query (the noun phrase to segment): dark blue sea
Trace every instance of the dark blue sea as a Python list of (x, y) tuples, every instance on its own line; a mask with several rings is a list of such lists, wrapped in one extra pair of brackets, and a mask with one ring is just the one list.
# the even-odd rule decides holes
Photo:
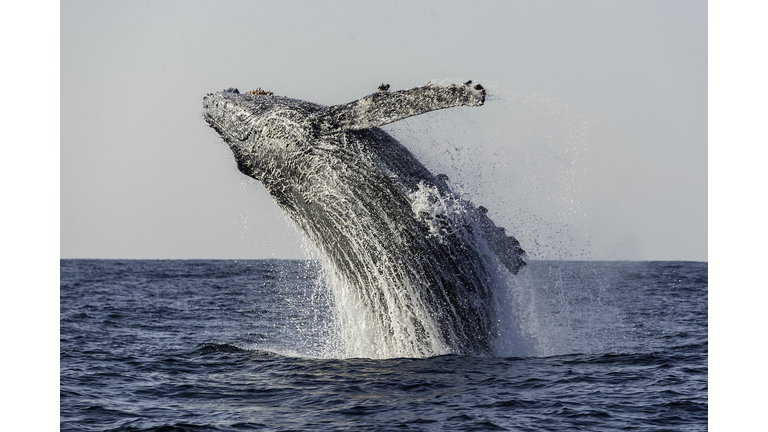
[(567, 430), (704, 431), (708, 422), (708, 264), (700, 262), (639, 262), (533, 261), (511, 280), (508, 296), (514, 301), (515, 329), (500, 329), (497, 356), (471, 357), (450, 354), (427, 358), (362, 358), (345, 356), (343, 336), (333, 332), (334, 306), (318, 265), (314, 261), (270, 260), (60, 260), (60, 427), (62, 431), (156, 431), (459, 430), (563, 431)]

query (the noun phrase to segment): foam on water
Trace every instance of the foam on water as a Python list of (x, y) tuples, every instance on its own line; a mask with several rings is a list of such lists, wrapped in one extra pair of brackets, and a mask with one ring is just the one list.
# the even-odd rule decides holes
[[(618, 294), (611, 274), (593, 270), (600, 267), (600, 263), (593, 263), (590, 274), (580, 274), (582, 266), (577, 262), (545, 261), (532, 261), (519, 275), (512, 275), (498, 262), (491, 286), (493, 294), (492, 316), (495, 321), (492, 355), (502, 357), (546, 357), (570, 354), (631, 352), (641, 345), (643, 336), (637, 333), (637, 328), (627, 328), (616, 299)], [(304, 341), (303, 346), (289, 353), (278, 350), (281, 354), (323, 358), (386, 358), (419, 357), (457, 353), (456, 347), (445, 344), (441, 338), (429, 339), (430, 351), (423, 351), (413, 340), (414, 329), (407, 313), (399, 310), (392, 310), (388, 316), (397, 324), (391, 328), (384, 326), (374, 310), (366, 308), (354, 288), (334, 276), (326, 264), (317, 282), (315, 298), (312, 302), (320, 315), (330, 314), (323, 319), (312, 321), (313, 328)], [(410, 304), (407, 311), (434, 328), (438, 326), (425, 305)], [(408, 297), (408, 290), (395, 285), (387, 294)]]

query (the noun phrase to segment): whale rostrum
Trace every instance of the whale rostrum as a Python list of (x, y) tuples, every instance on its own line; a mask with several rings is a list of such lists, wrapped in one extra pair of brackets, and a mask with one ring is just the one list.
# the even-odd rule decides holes
[(204, 97), (204, 118), (232, 149), (240, 172), (262, 182), (272, 197), (313, 243), (334, 278), (346, 288), (345, 299), (352, 298), (361, 311), (360, 321), (372, 343), (381, 345), (382, 355), (424, 356), (451, 352), (462, 354), (490, 354), (496, 332), (491, 284), (498, 273), (496, 259), (515, 275), (525, 263), (525, 253), (517, 241), (489, 218), (486, 211), (452, 192), (446, 175), (433, 175), (402, 144), (378, 127), (431, 111), (460, 106), (478, 107), (485, 103), (486, 89), (470, 82), (445, 86), (430, 84), (402, 91), (389, 91), (389, 84), (382, 84), (376, 92), (347, 104), (327, 106), (276, 95), (260, 88), (243, 94), (233, 88)]

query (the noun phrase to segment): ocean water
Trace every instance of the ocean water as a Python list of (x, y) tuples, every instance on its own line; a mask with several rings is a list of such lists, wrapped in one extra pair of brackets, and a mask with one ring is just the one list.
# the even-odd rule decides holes
[(341, 336), (335, 321), (338, 314), (319, 266), (314, 261), (262, 260), (239, 261), (227, 260), (60, 260), (60, 429), (77, 431), (416, 430), (494, 430), (687, 431), (708, 430), (708, 263), (697, 262), (532, 261), (497, 294), (500, 303), (496, 356), (470, 357), (450, 354), (426, 358), (372, 358), (348, 356), (365, 348)]

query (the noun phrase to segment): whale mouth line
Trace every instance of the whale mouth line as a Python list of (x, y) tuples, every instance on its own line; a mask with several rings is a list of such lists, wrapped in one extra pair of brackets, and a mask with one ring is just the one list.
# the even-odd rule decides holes
[(209, 125), (209, 126), (219, 133), (222, 138), (229, 144), (234, 144), (242, 141), (237, 139), (225, 128), (223, 124), (217, 121), (210, 116), (206, 112), (206, 121)]
[[(205, 106), (204, 118), (211, 128), (218, 132), (220, 136), (224, 139), (226, 143), (240, 146), (250, 140), (255, 131), (255, 127), (249, 127), (246, 134), (240, 133), (236, 134), (230, 131), (228, 127), (222, 122), (216, 119), (216, 117), (210, 114), (208, 110), (208, 106)], [(256, 117), (256, 113), (250, 113), (247, 118), (242, 121), (243, 123), (247, 123)]]

